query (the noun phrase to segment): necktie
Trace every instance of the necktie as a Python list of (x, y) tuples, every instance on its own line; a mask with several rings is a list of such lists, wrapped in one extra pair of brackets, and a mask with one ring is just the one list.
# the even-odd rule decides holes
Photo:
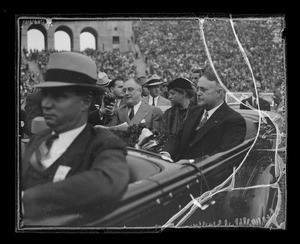
[(155, 106), (155, 100), (153, 96), (153, 99), (152, 106)]
[(59, 134), (55, 133), (54, 133), (45, 141), (41, 144), (33, 154), (30, 160), (33, 165), (40, 167), (42, 167), (41, 163), (41, 159), (47, 157), (49, 154), (51, 148), (54, 141), (55, 140), (59, 137)]
[(132, 105), (131, 107), (128, 108), (132, 110), (130, 110), (129, 119), (132, 120), (134, 116), (134, 109)]
[(208, 111), (205, 111), (205, 112), (199, 124), (196, 129), (197, 130), (199, 130), (205, 123), (208, 119)]

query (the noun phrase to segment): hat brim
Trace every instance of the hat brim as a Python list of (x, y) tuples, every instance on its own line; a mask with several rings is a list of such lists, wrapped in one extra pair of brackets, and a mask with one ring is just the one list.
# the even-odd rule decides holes
[(89, 84), (85, 84), (71, 83), (62, 82), (52, 81), (47, 81), (42, 83), (41, 83), (34, 86), (34, 87), (42, 89), (47, 88), (63, 87), (76, 86), (85, 87), (90, 88), (90, 89), (98, 94), (104, 94), (105, 92), (102, 88), (101, 86)]

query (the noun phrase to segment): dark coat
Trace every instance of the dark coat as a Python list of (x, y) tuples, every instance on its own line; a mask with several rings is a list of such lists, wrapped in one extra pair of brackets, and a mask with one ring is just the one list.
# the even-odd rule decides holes
[(199, 106), (192, 107), (189, 111), (185, 122), (182, 128), (178, 133), (178, 134), (170, 138), (164, 146), (162, 151), (167, 151), (175, 161), (182, 159), (191, 159), (214, 154), (218, 152), (224, 151), (234, 147), (243, 142), (246, 131), (246, 124), (244, 118), (237, 112), (232, 109), (224, 102), (213, 114), (201, 128), (197, 132), (196, 129), (202, 116), (204, 109)]
[[(22, 177), (21, 188), (24, 193), (23, 200), (25, 216), (30, 218), (81, 212), (86, 212), (98, 206), (97, 212), (104, 214), (120, 200), (127, 188), (129, 180), (129, 167), (126, 160), (126, 156), (127, 152), (125, 146), (118, 137), (105, 129), (95, 128), (88, 124), (62, 155), (48, 169), (40, 169), (30, 163), (29, 160), (32, 154), (51, 133), (50, 129), (44, 130), (34, 135), (31, 139), (23, 156), (22, 165)], [(53, 183), (54, 176), (62, 166), (66, 166), (71, 167), (64, 180)]]
[[(266, 100), (259, 97), (258, 101), (260, 106), (260, 110), (268, 111), (272, 110), (271, 109), (270, 103)], [(240, 108), (241, 109), (252, 109), (248, 107), (243, 104), (247, 104), (249, 103), (253, 108), (252, 100), (252, 96), (248, 98), (241, 101)]]

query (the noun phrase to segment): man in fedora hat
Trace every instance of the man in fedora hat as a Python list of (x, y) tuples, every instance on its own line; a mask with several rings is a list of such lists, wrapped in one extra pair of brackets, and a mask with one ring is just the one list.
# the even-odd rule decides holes
[(142, 98), (147, 97), (149, 94), (150, 93), (148, 88), (147, 87), (147, 78), (144, 76), (140, 76), (139, 78), (138, 76), (137, 83), (139, 83), (142, 87)]
[(95, 97), (94, 99), (94, 103), (91, 108), (90, 110), (91, 112), (97, 110), (101, 107), (103, 98), (103, 95), (106, 93), (109, 93), (109, 87), (110, 81), (106, 73), (104, 72), (99, 71), (97, 76), (97, 80), (96, 84), (104, 93), (100, 94), (100, 95)]
[(150, 76), (149, 76), (147, 80), (146, 86), (148, 89), (150, 93), (149, 95), (143, 98), (143, 100), (144, 102), (153, 106), (171, 106), (171, 102), (167, 99), (161, 96), (160, 93), (160, 85), (163, 84), (160, 77), (155, 74)]
[(22, 213), (24, 220), (37, 219), (75, 213), (93, 213), (97, 207), (97, 215), (105, 215), (118, 203), (127, 188), (129, 180), (129, 170), (126, 158), (126, 148), (122, 141), (109, 131), (99, 128), (95, 128), (87, 123), (88, 114), (94, 95), (102, 92), (96, 85), (97, 77), (97, 70), (95, 62), (87, 56), (72, 52), (51, 53), (45, 77), (45, 81), (37, 86), (42, 91), (42, 100), (41, 104), (45, 121), (50, 128), (39, 132), (32, 137), (23, 155), (21, 168), (22, 172), (21, 182), (22, 198)]

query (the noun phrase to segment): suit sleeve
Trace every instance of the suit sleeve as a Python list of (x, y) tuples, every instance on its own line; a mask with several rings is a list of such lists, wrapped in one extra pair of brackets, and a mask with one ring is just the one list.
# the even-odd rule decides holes
[(48, 183), (27, 189), (24, 193), (23, 199), (24, 209), (24, 217), (31, 218), (54, 216), (62, 213), (66, 214), (86, 211), (97, 206), (97, 213), (104, 214), (120, 200), (127, 188), (129, 180), (129, 167), (126, 160), (126, 151), (122, 142), (115, 137), (111, 138), (102, 138), (102, 143), (97, 143), (95, 148), (99, 148), (86, 160), (91, 160), (91, 166), (89, 170), (83, 171), (69, 177), (62, 181), (54, 183)]

